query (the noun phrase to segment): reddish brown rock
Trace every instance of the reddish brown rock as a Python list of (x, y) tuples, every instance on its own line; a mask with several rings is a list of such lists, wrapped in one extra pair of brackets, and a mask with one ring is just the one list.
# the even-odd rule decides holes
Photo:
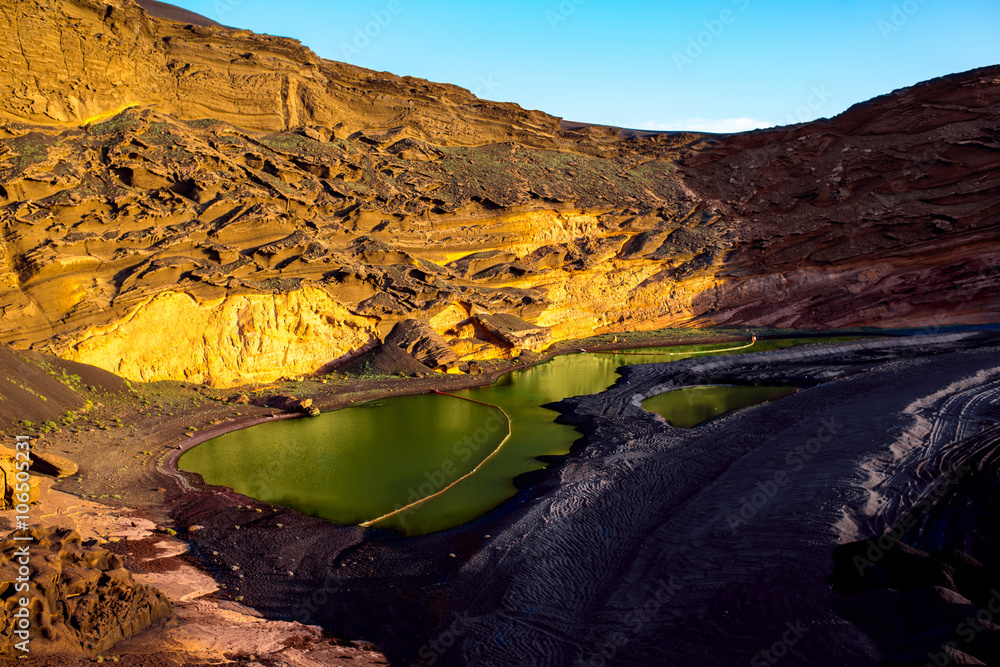
[(74, 475), (79, 471), (79, 466), (73, 461), (65, 457), (55, 454), (35, 449), (31, 452), (32, 464), (32, 470), (48, 475), (59, 477), (66, 477)]
[(684, 160), (680, 171), (684, 184), (701, 200), (717, 206), (723, 215), (737, 222), (739, 239), (726, 259), (720, 283), (695, 301), (706, 309), (705, 318), (724, 324), (818, 327), (876, 324), (938, 325), (997, 321), (1000, 277), (1000, 171), (996, 166), (1000, 142), (1000, 68), (991, 67), (937, 79), (856, 105), (834, 119), (722, 137)]

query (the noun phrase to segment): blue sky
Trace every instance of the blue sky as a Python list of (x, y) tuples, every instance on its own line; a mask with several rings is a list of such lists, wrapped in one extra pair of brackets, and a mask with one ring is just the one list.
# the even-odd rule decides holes
[(373, 69), (460, 85), (487, 99), (508, 101), (568, 119), (638, 128), (736, 131), (832, 116), (860, 101), (937, 76), (1000, 63), (1000, 3), (995, 0), (711, 0), (706, 2), (578, 0), (509, 0), (501, 4), (448, 0), (282, 0), (179, 0), (173, 3), (235, 27), (299, 39), (321, 56)]

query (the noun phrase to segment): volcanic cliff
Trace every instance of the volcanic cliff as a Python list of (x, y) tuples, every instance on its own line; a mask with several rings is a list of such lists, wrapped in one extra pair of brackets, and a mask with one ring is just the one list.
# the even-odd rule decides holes
[(13, 0), (0, 10), (0, 254), (0, 341), (93, 364), (135, 380), (184, 379), (226, 386), (303, 374), (356, 356), (380, 343), (397, 324), (411, 319), (452, 350), (441, 370), (471, 359), (510, 357), (556, 340), (675, 324), (802, 327), (892, 326), (995, 322), (999, 305), (1000, 66), (945, 77), (856, 106), (834, 119), (737, 135), (650, 134), (565, 123), (544, 113), (479, 99), (464, 89), (323, 60), (294, 40), (152, 16), (133, 0)]

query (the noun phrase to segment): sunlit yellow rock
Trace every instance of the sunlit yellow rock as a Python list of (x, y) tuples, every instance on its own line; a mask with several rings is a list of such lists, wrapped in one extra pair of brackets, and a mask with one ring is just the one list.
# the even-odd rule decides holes
[(140, 381), (179, 380), (207, 383), (222, 387), (273, 381), (281, 377), (305, 374), (362, 346), (374, 338), (373, 321), (353, 315), (321, 289), (306, 287), (297, 291), (281, 294), (235, 295), (212, 301), (199, 301), (186, 293), (172, 292), (161, 293), (139, 306), (123, 320), (107, 326), (92, 327), (81, 340), (64, 352), (63, 357), (110, 370), (128, 379)]

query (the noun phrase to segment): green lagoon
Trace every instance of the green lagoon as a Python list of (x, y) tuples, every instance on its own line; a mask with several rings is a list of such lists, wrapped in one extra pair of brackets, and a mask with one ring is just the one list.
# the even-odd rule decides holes
[[(461, 479), (490, 455), (507, 434), (508, 421), (498, 409), (443, 395), (429, 394), (388, 398), (310, 418), (280, 420), (229, 433), (199, 445), (181, 456), (180, 469), (200, 473), (207, 483), (229, 487), (242, 494), (344, 524), (365, 523), (447, 489), (441, 494), (373, 525), (416, 536), (457, 526), (481, 516), (517, 492), (512, 480), (520, 474), (545, 467), (538, 455), (566, 455), (579, 435), (573, 428), (553, 422), (558, 413), (540, 406), (569, 397), (600, 392), (617, 381), (616, 369), (624, 365), (678, 360), (693, 356), (766, 351), (810, 343), (844, 341), (840, 339), (783, 339), (758, 341), (752, 348), (722, 353), (734, 343), (626, 350), (622, 353), (580, 353), (560, 356), (531, 368), (506, 374), (491, 386), (454, 392), (458, 395), (500, 407), (511, 418), (509, 441), (473, 475)], [(649, 399), (644, 407), (662, 415), (675, 425), (695, 424), (753, 401), (745, 393), (755, 387), (714, 387), (696, 395), (666, 398), (675, 392)]]
[(641, 406), (646, 410), (663, 416), (671, 425), (682, 428), (694, 428), (707, 422), (746, 407), (778, 399), (797, 392), (797, 388), (786, 386), (747, 386), (725, 385), (705, 385), (674, 390), (646, 399)]

